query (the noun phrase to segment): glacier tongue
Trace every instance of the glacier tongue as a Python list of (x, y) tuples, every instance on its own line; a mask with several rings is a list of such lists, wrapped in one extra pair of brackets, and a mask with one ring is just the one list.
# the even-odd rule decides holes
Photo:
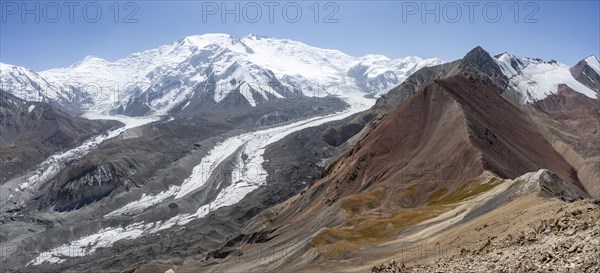
[[(204, 207), (213, 209), (230, 204), (237, 202), (243, 198), (247, 192), (243, 194), (236, 194), (237, 190), (244, 188), (251, 191), (262, 185), (266, 182), (266, 172), (263, 168), (263, 154), (267, 146), (280, 140), (292, 133), (306, 128), (313, 127), (329, 122), (342, 119), (365, 110), (373, 104), (374, 100), (364, 99), (358, 102), (355, 98), (353, 106), (348, 110), (324, 116), (319, 116), (267, 129), (251, 132), (228, 138), (214, 146), (207, 155), (202, 158), (200, 163), (194, 167), (191, 176), (184, 180), (181, 186), (172, 186), (166, 191), (157, 194), (153, 196), (145, 195), (139, 200), (132, 202), (117, 210), (106, 215), (112, 216), (124, 213), (136, 213), (169, 198), (180, 199), (201, 188), (228, 157), (235, 156), (235, 169), (232, 176), (239, 179), (224, 191), (231, 191), (226, 195), (220, 194), (214, 202)], [(201, 217), (199, 213), (195, 218)], [(246, 158), (241, 157), (245, 154)]]
[[(229, 138), (218, 144), (201, 161), (193, 170), (191, 176), (185, 180), (181, 186), (172, 185), (168, 190), (154, 195), (145, 195), (119, 209), (105, 215), (105, 217), (110, 217), (125, 213), (138, 213), (157, 204), (173, 199), (183, 198), (203, 186), (208, 178), (219, 170), (219, 166), (227, 157), (236, 156), (232, 178), (236, 180), (220, 191), (214, 200), (199, 207), (195, 213), (189, 214), (179, 214), (167, 220), (147, 223), (143, 222), (134, 223), (126, 226), (104, 228), (96, 233), (84, 236), (78, 239), (41, 253), (28, 264), (38, 265), (44, 263), (61, 263), (65, 261), (65, 257), (78, 257), (93, 254), (98, 248), (111, 246), (117, 241), (136, 238), (161, 231), (177, 225), (185, 225), (191, 221), (204, 217), (213, 210), (238, 203), (249, 193), (261, 186), (266, 185), (266, 172), (263, 168), (264, 159), (263, 155), (267, 146), (294, 132), (307, 128), (321, 125), (328, 122), (340, 120), (367, 109), (373, 104), (373, 100), (365, 99), (359, 100), (354, 98), (355, 105), (347, 110), (329, 115), (316, 117), (262, 130), (247, 133)], [(241, 155), (246, 153), (247, 157)]]

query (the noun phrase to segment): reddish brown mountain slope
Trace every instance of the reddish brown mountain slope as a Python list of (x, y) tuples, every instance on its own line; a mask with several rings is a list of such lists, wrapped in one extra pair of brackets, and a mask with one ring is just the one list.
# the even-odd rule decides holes
[(533, 104), (533, 109), (539, 121), (540, 127), (546, 132), (545, 134), (556, 150), (572, 165), (578, 170), (578, 178), (586, 188), (590, 195), (595, 198), (600, 198), (600, 101), (592, 99), (574, 91), (565, 85), (560, 85), (557, 93), (549, 96)]
[(440, 186), (441, 181), (444, 187), (455, 186), (468, 179), (475, 178), (482, 174), (485, 169), (505, 178), (511, 178), (543, 168), (553, 171), (583, 191), (579, 183), (576, 172), (538, 131), (536, 126), (526, 114), (485, 85), (475, 83), (459, 75), (447, 79), (434, 81), (412, 96), (388, 116), (355, 147), (351, 155), (335, 166), (335, 172), (328, 176), (337, 189), (327, 191), (330, 202), (341, 196), (359, 193), (369, 187), (382, 183), (391, 184), (399, 190), (404, 190), (417, 181), (430, 185), (418, 185), (426, 193)]

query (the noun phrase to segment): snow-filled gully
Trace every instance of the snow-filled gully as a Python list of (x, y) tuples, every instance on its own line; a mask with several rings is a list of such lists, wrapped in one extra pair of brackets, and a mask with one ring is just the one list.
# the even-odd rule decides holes
[(122, 227), (110, 227), (42, 253), (28, 264), (38, 265), (45, 262), (56, 263), (62, 263), (65, 257), (71, 257), (84, 256), (92, 253), (98, 248), (112, 246), (115, 242), (125, 239), (134, 239), (144, 235), (158, 232), (176, 225), (184, 225), (195, 219), (202, 218), (215, 209), (236, 204), (248, 194), (261, 186), (266, 185), (267, 172), (263, 169), (264, 153), (267, 146), (280, 140), (292, 133), (307, 128), (318, 126), (328, 122), (340, 120), (359, 112), (366, 110), (371, 104), (364, 101), (344, 111), (324, 116), (315, 117), (279, 126), (247, 133), (231, 137), (213, 147), (197, 166), (193, 168), (192, 173), (180, 186), (173, 185), (167, 190), (155, 195), (145, 195), (119, 209), (107, 214), (105, 217), (110, 217), (124, 213), (135, 214), (157, 204), (170, 200), (184, 198), (202, 187), (213, 173), (218, 170), (219, 165), (227, 158), (233, 158), (233, 173), (236, 178), (232, 183), (218, 193), (217, 197), (212, 202), (200, 206), (195, 213), (186, 213), (177, 215), (168, 220), (148, 223), (141, 222)]

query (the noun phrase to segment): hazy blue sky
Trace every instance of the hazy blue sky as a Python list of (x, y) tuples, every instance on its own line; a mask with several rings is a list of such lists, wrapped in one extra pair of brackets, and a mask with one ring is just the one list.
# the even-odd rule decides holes
[[(255, 34), (298, 40), (318, 47), (338, 49), (350, 55), (383, 54), (391, 58), (413, 55), (424, 57), (439, 57), (449, 61), (460, 58), (471, 48), (480, 45), (494, 55), (506, 51), (517, 55), (553, 59), (571, 65), (590, 54), (600, 55), (600, 1), (544, 1), (522, 2), (510, 1), (484, 2), (388, 1), (318, 1), (293, 2), (284, 8), (285, 2), (274, 2), (166, 1), (127, 2), (123, 1), (82, 2), (77, 5), (68, 2), (8, 1), (2, 0), (1, 4), (0, 37), (0, 61), (7, 63), (24, 66), (36, 71), (68, 65), (88, 55), (94, 55), (110, 60), (115, 60), (134, 52), (152, 48), (174, 41), (184, 36), (207, 33), (227, 33), (240, 36)], [(225, 23), (221, 17), (222, 8), (234, 9), (237, 3), (239, 22), (235, 20), (235, 13), (225, 15)], [(433, 14), (422, 14), (423, 9), (433, 10)], [(96, 8), (102, 12), (101, 16), (96, 16)], [(262, 16), (256, 17), (258, 6)], [(303, 15), (295, 16), (298, 8)], [(436, 23), (435, 12), (440, 16)], [(24, 9), (33, 10), (29, 15)]]

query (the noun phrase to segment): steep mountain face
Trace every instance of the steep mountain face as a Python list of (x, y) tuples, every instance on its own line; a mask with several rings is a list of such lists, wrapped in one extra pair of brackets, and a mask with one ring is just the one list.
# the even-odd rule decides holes
[(27, 102), (8, 93), (0, 90), (0, 132), (0, 159), (3, 163), (1, 181), (5, 182), (15, 177), (20, 176), (34, 168), (45, 159), (58, 152), (73, 148), (93, 136), (105, 132), (109, 129), (119, 126), (118, 122), (93, 121), (82, 118), (72, 116), (44, 102)]
[(471, 50), (451, 72), (450, 75), (460, 74), (469, 79), (476, 80), (485, 85), (493, 87), (497, 93), (503, 93), (508, 83), (507, 77), (497, 64), (495, 59), (481, 47), (476, 47), (475, 49)]
[(454, 75), (461, 75), (468, 78), (477, 80), (487, 85), (491, 85), (495, 88), (497, 93), (504, 93), (508, 82), (508, 77), (504, 74), (496, 64), (496, 60), (480, 47), (477, 47), (472, 50), (462, 59), (437, 65), (422, 68), (410, 76), (400, 85), (392, 89), (378, 100), (372, 109), (384, 115), (390, 112), (408, 97), (416, 92), (422, 86), (434, 80), (448, 77)]
[(36, 72), (26, 69), (27, 68), (6, 64), (0, 62), (0, 89), (10, 93), (15, 96), (23, 100), (34, 102), (43, 102), (50, 103), (72, 113), (79, 114), (80, 102), (88, 100), (87, 94), (73, 90), (60, 83), (54, 82)]
[(201, 105), (208, 105), (212, 108), (227, 105), (255, 106), (262, 103), (278, 100), (294, 100), (301, 96), (312, 97), (339, 96), (348, 100), (359, 99), (365, 95), (377, 96), (398, 84), (413, 72), (423, 67), (442, 63), (441, 59), (422, 59), (415, 57), (393, 60), (381, 56), (351, 57), (339, 51), (312, 47), (299, 42), (253, 35), (238, 37), (222, 34), (208, 34), (185, 37), (178, 41), (158, 48), (133, 54), (125, 58), (112, 62), (90, 56), (68, 67), (27, 74), (21, 73), (22, 68), (7, 65), (2, 77), (10, 77), (8, 82), (25, 83), (34, 90), (37, 85), (49, 85), (53, 93), (44, 96), (62, 102), (66, 100), (62, 94), (81, 94), (86, 97), (80, 101), (82, 109), (90, 108), (108, 110), (114, 113), (133, 116), (188, 112), (187, 107), (192, 107), (194, 112)]
[(600, 87), (600, 62), (597, 57), (592, 55), (583, 60), (579, 62), (573, 67), (569, 70), (573, 76), (573, 77), (586, 86), (596, 92), (596, 95), (600, 93), (599, 85)]
[(577, 176), (592, 197), (600, 198), (600, 164), (600, 148), (599, 144), (600, 134), (600, 102), (575, 91), (566, 85), (560, 85), (557, 93), (550, 95), (544, 99), (536, 102), (532, 105), (541, 128), (556, 150), (572, 165), (577, 169)]
[(374, 125), (420, 88), (431, 81), (448, 77), (454, 75), (461, 75), (494, 87), (496, 92), (505, 95), (508, 79), (496, 64), (496, 60), (492, 57), (480, 47), (477, 47), (472, 50), (462, 59), (434, 66), (424, 67), (411, 75), (399, 85), (380, 97), (372, 108), (356, 117), (353, 123), (357, 124), (366, 125), (361, 128), (361, 132), (357, 135), (357, 139), (363, 137), (365, 133), (372, 129)]
[(44, 99), (55, 100), (66, 100), (65, 94), (62, 93), (61, 87), (47, 80), (37, 73), (22, 67), (15, 66), (3, 63), (0, 63), (0, 77), (2, 85), (2, 90), (11, 90), (12, 94), (24, 100), (31, 101), (40, 101)]
[[(597, 114), (598, 100), (591, 90), (598, 90), (600, 85), (593, 83), (598, 74), (594, 68), (597, 58), (593, 56), (586, 58), (570, 69), (554, 61), (546, 62), (539, 59), (521, 58), (505, 53), (492, 58), (480, 48), (476, 48), (461, 60), (422, 69), (412, 75), (403, 83), (378, 100), (374, 107), (357, 118), (374, 117), (373, 125), (424, 84), (430, 81), (458, 73), (473, 78), (479, 78), (480, 82), (494, 87), (503, 97), (516, 104), (523, 106), (525, 111), (532, 114), (536, 117), (541, 114), (545, 118), (545, 122), (537, 123), (557, 151), (571, 164), (576, 167), (579, 178), (592, 196), (598, 197), (597, 189), (597, 152), (596, 145), (598, 122)], [(372, 127), (367, 125), (361, 135), (365, 134)], [(570, 140), (565, 142), (557, 142), (558, 138)], [(572, 77), (566, 72), (571, 71)], [(584, 75), (586, 80), (581, 80)], [(586, 128), (585, 132), (580, 130)], [(498, 65), (494, 65), (494, 60)]]

